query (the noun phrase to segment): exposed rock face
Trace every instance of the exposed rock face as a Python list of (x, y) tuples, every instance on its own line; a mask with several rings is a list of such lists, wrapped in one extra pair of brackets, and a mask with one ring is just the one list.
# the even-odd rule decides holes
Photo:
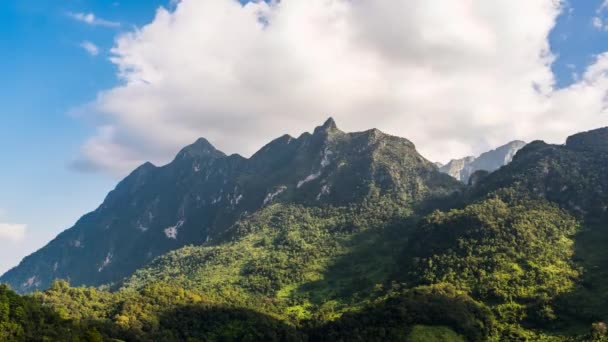
[(458, 159), (454, 159), (439, 168), (440, 171), (449, 175), (458, 180), (464, 182), (468, 181), (468, 179), (473, 172), (471, 164), (475, 161), (475, 157), (469, 156), (464, 158)]
[(228, 156), (214, 148), (208, 141), (202, 138), (180, 151), (170, 164), (160, 167), (147, 163), (136, 169), (113, 190), (98, 209), (82, 217), (74, 227), (65, 231), (43, 248), (27, 258), (0, 278), (22, 293), (47, 288), (55, 278), (68, 279), (74, 285), (98, 285), (118, 282), (160, 255), (184, 246), (211, 243), (239, 219), (275, 202), (291, 202), (314, 206), (331, 205), (348, 205), (376, 195), (394, 195), (415, 204), (430, 197), (460, 190), (461, 184), (439, 172), (436, 166), (418, 154), (413, 143), (405, 139), (388, 135), (374, 129), (363, 132), (347, 133), (340, 131), (333, 120), (329, 119), (312, 134), (306, 132), (297, 138), (285, 135), (269, 143), (248, 159), (235, 155)]
[(517, 152), (527, 144), (522, 141), (513, 141), (509, 143), (490, 151), (484, 153), (477, 157), (470, 156), (460, 159), (455, 159), (438, 169), (442, 172), (448, 174), (464, 183), (468, 183), (471, 175), (477, 171), (482, 170), (492, 172), (511, 162), (511, 161)]

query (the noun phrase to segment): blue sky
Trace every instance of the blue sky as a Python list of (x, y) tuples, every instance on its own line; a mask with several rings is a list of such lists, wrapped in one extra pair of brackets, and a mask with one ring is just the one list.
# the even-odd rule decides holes
[(605, 29), (601, 30), (593, 26), (593, 18), (600, 18), (605, 19), (605, 13), (598, 13), (598, 9), (602, 6), (603, 0), (597, 0), (595, 1), (570, 1), (569, 6), (569, 10), (565, 10), (563, 14), (559, 17), (556, 25), (550, 36), (550, 42), (552, 50), (558, 57), (553, 66), (554, 73), (557, 77), (559, 86), (565, 86), (573, 82), (573, 73), (581, 74), (584, 70), (592, 61), (594, 56), (608, 50), (608, 37)]
[[(69, 227), (83, 214), (97, 207), (118, 180), (114, 174), (107, 172), (82, 172), (69, 166), (79, 157), (83, 144), (97, 133), (98, 125), (95, 118), (86, 118), (73, 114), (75, 108), (94, 101), (100, 91), (118, 86), (117, 67), (108, 59), (116, 37), (121, 33), (131, 31), (154, 20), (156, 9), (160, 6), (176, 6), (160, 0), (119, 0), (115, 1), (73, 0), (10, 0), (0, 2), (0, 124), (0, 223), (20, 224), (27, 225), (25, 236), (21, 238), (0, 237), (0, 273), (13, 266), (24, 256), (41, 247), (61, 231)], [(594, 24), (594, 17), (604, 18), (605, 13), (597, 12), (603, 1), (574, 1), (560, 16), (549, 38), (552, 52), (558, 57), (552, 66), (559, 87), (564, 88), (571, 85), (595, 59), (596, 55), (608, 50), (608, 31)], [(95, 45), (93, 50), (82, 48), (85, 42)], [(210, 133), (202, 130), (193, 133), (202, 136)], [(346, 122), (347, 128), (357, 126)], [(308, 126), (319, 123), (314, 119)], [(276, 137), (284, 132), (276, 131)]]
[[(67, 167), (77, 154), (81, 144), (94, 128), (83, 121), (68, 114), (72, 108), (94, 99), (98, 91), (116, 84), (115, 68), (107, 59), (108, 49), (112, 46), (114, 37), (122, 30), (149, 22), (158, 6), (164, 5), (166, 1), (67, 1), (45, 0), (10, 0), (0, 2), (0, 118), (0, 156), (2, 160), (0, 172), (0, 207), (2, 211), (0, 222), (27, 224), (26, 239), (19, 241), (0, 240), (0, 273), (15, 264), (25, 255), (42, 246), (62, 230), (71, 226), (79, 216), (95, 208), (116, 183), (116, 179), (108, 175), (76, 172)], [(89, 25), (70, 18), (67, 13), (94, 13), (98, 17), (122, 23), (120, 28)], [(89, 55), (80, 45), (84, 40), (94, 42), (102, 51), (96, 56)]]

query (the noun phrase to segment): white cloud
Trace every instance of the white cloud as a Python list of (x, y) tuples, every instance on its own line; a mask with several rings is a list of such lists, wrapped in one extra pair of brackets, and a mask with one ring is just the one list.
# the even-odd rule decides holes
[(92, 26), (96, 26), (111, 27), (116, 28), (122, 25), (118, 22), (111, 21), (99, 18), (93, 13), (78, 13), (68, 12), (67, 15), (73, 19), (77, 21), (85, 23)]
[(22, 241), (25, 237), (26, 227), (28, 226), (22, 224), (18, 224), (0, 223), (0, 240), (7, 240), (15, 242)]
[(592, 20), (592, 24), (595, 29), (601, 30), (604, 28), (604, 24), (602, 18), (598, 17), (593, 17)]
[(604, 20), (606, 10), (608, 10), (608, 0), (604, 0), (604, 2), (600, 5), (596, 11), (596, 16), (592, 18), (592, 24), (595, 29), (600, 30), (607, 30), (608, 32), (608, 25), (605, 21), (605, 18)]
[(97, 100), (83, 108), (83, 112), (92, 113), (99, 122), (98, 134), (87, 141), (77, 164), (84, 168), (101, 168), (122, 175), (145, 160), (162, 163), (170, 160), (179, 148), (203, 135), (227, 153), (237, 152), (248, 155), (270, 139), (285, 133), (298, 134), (332, 115), (345, 130), (360, 130), (374, 127), (411, 139), (426, 157), (439, 161), (470, 154), (515, 139), (542, 139), (560, 143), (571, 133), (606, 125), (606, 107), (608, 56), (601, 54), (575, 84), (563, 89), (556, 89), (551, 67), (554, 57), (550, 50), (548, 36), (562, 8), (558, 0), (498, 0), (494, 1), (412, 0), (286, 0), (270, 4), (260, 1), (241, 6), (236, 0), (182, 0), (173, 11), (160, 8), (152, 23), (117, 38), (112, 59), (125, 83), (98, 95)]
[(93, 43), (89, 41), (83, 41), (80, 45), (80, 47), (84, 49), (86, 52), (92, 56), (96, 56), (98, 55), (100, 51), (98, 47)]

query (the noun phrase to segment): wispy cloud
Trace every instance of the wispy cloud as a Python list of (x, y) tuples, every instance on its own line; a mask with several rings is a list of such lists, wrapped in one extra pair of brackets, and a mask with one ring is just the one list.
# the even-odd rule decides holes
[(86, 52), (92, 56), (96, 56), (98, 55), (100, 51), (98, 47), (93, 43), (89, 41), (83, 41), (80, 45), (81, 49), (82, 47)]
[(604, 24), (602, 18), (598, 17), (594, 17), (592, 20), (592, 24), (595, 29), (599, 30), (603, 30), (604, 28)]
[(608, 0), (604, 0), (602, 4), (597, 8), (596, 12), (596, 16), (592, 18), (592, 26), (597, 30), (604, 31), (608, 31), (608, 24), (606, 21), (606, 10), (608, 10)]
[(85, 23), (92, 26), (96, 26), (111, 27), (116, 28), (122, 25), (118, 22), (106, 20), (98, 17), (93, 13), (68, 12), (67, 15), (73, 19), (77, 21)]
[(7, 240), (16, 242), (21, 241), (25, 238), (25, 234), (27, 226), (23, 224), (0, 223), (0, 240)]

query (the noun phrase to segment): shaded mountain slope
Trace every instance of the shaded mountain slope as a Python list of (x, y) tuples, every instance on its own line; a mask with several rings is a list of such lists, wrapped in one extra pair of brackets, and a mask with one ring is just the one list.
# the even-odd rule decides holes
[(608, 208), (608, 147), (608, 140), (605, 136), (608, 128), (597, 130), (569, 137), (565, 145), (553, 145), (538, 141), (530, 143), (517, 153), (512, 162), (499, 170), (484, 177), (471, 191), (472, 195), (478, 197), (501, 188), (514, 188), (549, 200), (588, 220), (605, 220)]

